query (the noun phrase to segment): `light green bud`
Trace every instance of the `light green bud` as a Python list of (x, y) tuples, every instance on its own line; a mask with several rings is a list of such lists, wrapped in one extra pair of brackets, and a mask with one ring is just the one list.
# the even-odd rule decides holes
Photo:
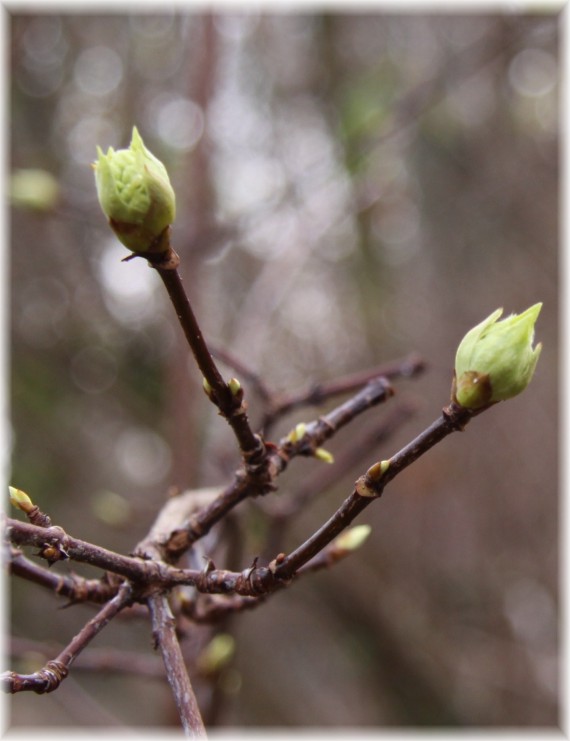
[(34, 504), (28, 495), (23, 491), (14, 487), (8, 486), (9, 492), (10, 503), (15, 507), (26, 513), (30, 512), (34, 508)]
[(11, 201), (17, 207), (38, 211), (51, 211), (57, 204), (60, 193), (58, 182), (54, 176), (48, 172), (40, 169), (21, 169), (16, 171), (11, 175), (9, 183), (9, 193)]
[(323, 462), (330, 464), (334, 464), (334, 457), (331, 452), (323, 448), (319, 447), (314, 450), (314, 457)]
[(304, 436), (306, 434), (307, 426), (304, 422), (301, 422), (296, 425), (294, 429), (289, 432), (286, 438), (289, 442), (294, 443), (299, 442)]
[(501, 321), (497, 321), (504, 310), (498, 309), (466, 334), (457, 350), (455, 364), (454, 400), (464, 408), (477, 409), (492, 403), (512, 398), (524, 390), (532, 378), (542, 347), (540, 343), (533, 349), (534, 327), (543, 303), (537, 303), (519, 315), (514, 314)]
[(214, 637), (204, 649), (197, 659), (197, 665), (199, 670), (204, 673), (209, 674), (217, 672), (224, 668), (231, 660), (235, 652), (235, 641), (233, 637), (226, 633), (221, 633)]
[(359, 548), (363, 544), (370, 534), (372, 529), (370, 525), (365, 524), (350, 528), (337, 537), (334, 542), (337, 548), (348, 551), (353, 551)]
[(229, 380), (228, 385), (229, 389), (233, 396), (237, 395), (241, 389), (241, 385), (239, 381), (239, 380), (234, 377), (233, 377)]
[(175, 219), (175, 195), (165, 167), (145, 146), (138, 130), (134, 126), (130, 147), (115, 152), (111, 146), (106, 154), (97, 146), (98, 158), (94, 165), (97, 193), (101, 207), (118, 239), (132, 251), (161, 253), (168, 249), (168, 228)]

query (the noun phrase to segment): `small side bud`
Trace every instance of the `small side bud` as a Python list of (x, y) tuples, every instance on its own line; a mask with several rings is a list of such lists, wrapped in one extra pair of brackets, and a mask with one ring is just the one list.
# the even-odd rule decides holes
[(321, 447), (315, 449), (314, 453), (314, 457), (326, 463), (330, 464), (334, 463), (334, 456), (328, 451)]
[(241, 385), (238, 379), (234, 378), (231, 378), (228, 383), (228, 386), (233, 396), (237, 396), (238, 394), (241, 390)]
[(45, 544), (38, 552), (36, 555), (46, 560), (50, 567), (55, 563), (59, 561), (69, 560), (69, 555), (65, 549), (59, 544)]
[(289, 442), (294, 443), (299, 442), (304, 436), (306, 432), (306, 427), (307, 427), (305, 423), (302, 422), (297, 424), (293, 430), (288, 434), (286, 438)]
[(334, 542), (335, 546), (340, 549), (346, 551), (354, 551), (361, 547), (370, 534), (372, 529), (371, 526), (365, 524), (350, 528), (336, 538)]
[(381, 495), (383, 486), (380, 482), (383, 476), (390, 467), (390, 460), (383, 460), (372, 465), (355, 483), (356, 492), (361, 496), (368, 497), (377, 497)]
[(35, 506), (29, 496), (23, 491), (9, 485), (9, 493), (10, 503), (16, 508), (22, 511), (26, 514), (33, 510)]
[(212, 399), (213, 390), (210, 384), (206, 378), (204, 376), (202, 383), (203, 389), (206, 394), (208, 398)]
[(379, 480), (383, 474), (387, 471), (390, 465), (390, 460), (383, 460), (374, 464), (367, 470), (366, 475), (370, 479), (375, 482)]

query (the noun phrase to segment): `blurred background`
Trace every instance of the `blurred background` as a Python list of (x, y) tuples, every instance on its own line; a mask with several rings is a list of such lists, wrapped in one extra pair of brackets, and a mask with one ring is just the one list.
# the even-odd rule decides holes
[[(559, 28), (556, 14), (396, 14), (379, 11), (363, 13), (126, 13), (112, 14), (15, 12), (9, 16), (11, 208), (9, 230), (12, 480), (72, 535), (127, 554), (144, 535), (170, 489), (227, 485), (238, 463), (233, 437), (208, 402), (159, 279), (142, 260), (120, 263), (128, 253), (114, 238), (99, 209), (91, 166), (97, 147), (126, 147), (136, 124), (148, 148), (167, 164), (178, 198), (172, 244), (181, 256), (183, 278), (207, 340), (239, 359), (277, 393), (293, 392), (417, 352), (428, 364), (425, 374), (396, 382), (397, 396), (368, 413), (326, 445), (337, 457), (336, 469), (306, 458), (289, 468), (274, 501), (285, 502), (303, 487), (323, 488), (283, 530), (280, 550), (293, 549), (334, 512), (370, 463), (390, 456), (436, 418), (449, 398), (455, 348), (466, 331), (501, 305), (507, 314), (544, 301), (536, 332), (544, 346), (534, 381), (524, 395), (490, 410), (404, 471), (359, 519), (374, 528), (363, 548), (331, 570), (312, 575), (222, 627), (236, 638), (234, 659), (210, 682), (195, 682), (211, 727), (545, 727), (558, 725), (558, 430)], [(111, 668), (118, 649), (129, 652), (131, 673), (89, 671), (83, 658), (58, 691), (46, 697), (23, 693), (10, 699), (11, 727), (162, 727), (178, 723), (146, 620), (116, 620), (92, 643)], [(10, 620), (16, 658), (10, 668), (33, 671), (74, 635), (95, 610), (87, 605), (60, 610), (65, 601), (32, 584), (12, 579)], [(259, 554), (272, 554), (267, 499), (244, 504), (237, 515), (238, 549), (219, 566), (241, 571)], [(298, 411), (271, 431), (273, 440), (343, 400)], [(264, 416), (263, 400), (240, 373), (221, 363), (224, 374), (242, 378), (254, 427)], [(389, 424), (390, 438), (369, 443), (380, 425)], [(356, 450), (350, 465), (342, 465), (343, 453)]]

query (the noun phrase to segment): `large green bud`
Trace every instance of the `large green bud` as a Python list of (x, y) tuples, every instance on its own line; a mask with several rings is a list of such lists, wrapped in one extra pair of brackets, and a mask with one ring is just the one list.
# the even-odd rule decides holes
[(543, 303), (537, 303), (519, 315), (514, 314), (499, 322), (503, 309), (498, 309), (467, 333), (458, 347), (455, 364), (454, 400), (465, 408), (478, 409), (495, 402), (512, 398), (524, 390), (532, 378), (542, 347), (540, 343), (533, 349), (534, 327)]
[(97, 146), (98, 158), (94, 165), (97, 193), (101, 207), (118, 239), (129, 249), (136, 252), (165, 252), (169, 247), (169, 227), (175, 219), (175, 195), (165, 167), (145, 146), (138, 130), (134, 126), (130, 148), (116, 151), (111, 146), (106, 154)]

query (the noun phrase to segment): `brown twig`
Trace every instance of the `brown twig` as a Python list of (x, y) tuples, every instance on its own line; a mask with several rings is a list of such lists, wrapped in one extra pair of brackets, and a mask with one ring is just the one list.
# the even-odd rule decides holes
[(114, 616), (130, 603), (132, 598), (131, 587), (124, 583), (117, 594), (98, 612), (96, 616), (89, 620), (67, 646), (54, 660), (48, 661), (44, 667), (35, 673), (26, 675), (9, 671), (2, 674), (0, 680), (2, 690), (13, 694), (22, 691), (32, 691), (39, 694), (51, 692), (58, 688), (69, 672), (69, 667), (77, 656), (88, 644), (109, 622)]
[(471, 411), (452, 403), (442, 411), (441, 416), (411, 442), (390, 458), (388, 467), (383, 471), (379, 463), (372, 467), (358, 480), (354, 490), (327, 522), (294, 551), (275, 565), (274, 572), (278, 578), (290, 579), (297, 571), (320, 551), (343, 530), (375, 499), (380, 497), (387, 483), (426, 452), (452, 432), (462, 430), (475, 414)]
[(174, 562), (197, 540), (202, 537), (233, 508), (248, 496), (262, 494), (275, 488), (275, 480), (285, 469), (292, 458), (298, 455), (313, 455), (315, 449), (359, 415), (376, 405), (387, 400), (394, 393), (387, 379), (377, 378), (368, 383), (366, 387), (346, 402), (322, 417), (306, 426), (306, 431), (302, 439), (294, 442), (284, 437), (277, 446), (272, 446), (267, 458), (267, 465), (264, 469), (261, 485), (254, 471), (240, 470), (236, 475), (233, 483), (228, 487), (209, 505), (191, 517), (171, 534), (169, 538), (159, 546), (164, 559), (169, 562)]
[(396, 407), (379, 423), (361, 437), (357, 437), (346, 445), (339, 453), (335, 453), (335, 466), (322, 466), (315, 471), (314, 475), (308, 476), (296, 484), (290, 496), (262, 500), (259, 504), (261, 508), (271, 519), (276, 521), (276, 528), (284, 528), (287, 522), (305, 506), (310, 499), (334, 485), (347, 472), (353, 469), (364, 460), (370, 459), (371, 451), (389, 439), (399, 427), (410, 419), (416, 410), (416, 406), (409, 403), (403, 403)]
[(9, 540), (16, 545), (30, 545), (40, 548), (40, 556), (47, 547), (58, 552), (64, 551), (66, 557), (76, 561), (86, 563), (125, 577), (136, 582), (149, 582), (160, 569), (160, 564), (122, 555), (71, 536), (58, 526), (43, 528), (13, 519), (6, 518), (6, 532)]
[(156, 593), (149, 597), (148, 604), (152, 619), (154, 640), (156, 646), (160, 648), (168, 680), (173, 693), (185, 735), (190, 738), (196, 738), (200, 739), (205, 737), (205, 730), (196, 699), (185, 665), (179, 642), (176, 633), (175, 621), (169, 606), (166, 595), (162, 593)]
[(178, 272), (169, 265), (165, 266), (162, 259), (150, 258), (149, 265), (155, 268), (167, 291), (196, 362), (208, 386), (208, 394), (232, 428), (246, 462), (258, 464), (263, 460), (265, 449), (261, 438), (253, 432), (249, 424), (243, 399), (243, 389), (234, 394), (221, 375), (203, 337), (202, 333)]
[(27, 559), (21, 551), (11, 548), (10, 557), (8, 564), (10, 573), (50, 589), (58, 594), (69, 598), (71, 604), (79, 602), (86, 602), (105, 603), (117, 593), (119, 584), (113, 584), (107, 579), (86, 579), (75, 574), (68, 575), (59, 575), (40, 566)]
[[(85, 648), (74, 663), (74, 671), (93, 672), (112, 672), (120, 674), (132, 674), (152, 679), (164, 679), (164, 669), (163, 664), (159, 657), (152, 655), (144, 655), (139, 651), (114, 648)], [(46, 656), (54, 650), (50, 644), (19, 637), (9, 637), (9, 652), (12, 657), (17, 658), (29, 652)], [(148, 618), (148, 611), (145, 606), (144, 611)]]
[[(181, 601), (181, 612), (194, 622), (211, 624), (223, 619), (230, 615), (257, 608), (267, 600), (272, 594), (289, 586), (290, 582), (276, 581), (267, 575), (268, 591), (256, 596), (239, 594), (227, 595), (201, 593), (197, 600)], [(314, 558), (297, 572), (296, 579), (301, 577), (330, 567), (350, 555), (352, 551), (345, 549), (333, 542), (326, 547)], [(247, 584), (251, 569), (244, 572), (231, 574), (224, 572), (222, 579), (216, 574), (206, 570), (205, 574), (212, 573), (210, 589), (214, 589), (214, 582), (227, 584), (232, 583), (243, 591), (243, 584)]]
[(332, 397), (352, 392), (362, 387), (374, 379), (382, 377), (390, 381), (399, 378), (412, 378), (424, 371), (426, 367), (425, 361), (416, 355), (411, 355), (406, 358), (381, 365), (369, 370), (347, 375), (329, 382), (315, 384), (303, 391), (282, 396), (274, 400), (266, 413), (261, 427), (266, 431), (281, 417), (294, 409), (307, 406), (318, 406)]

